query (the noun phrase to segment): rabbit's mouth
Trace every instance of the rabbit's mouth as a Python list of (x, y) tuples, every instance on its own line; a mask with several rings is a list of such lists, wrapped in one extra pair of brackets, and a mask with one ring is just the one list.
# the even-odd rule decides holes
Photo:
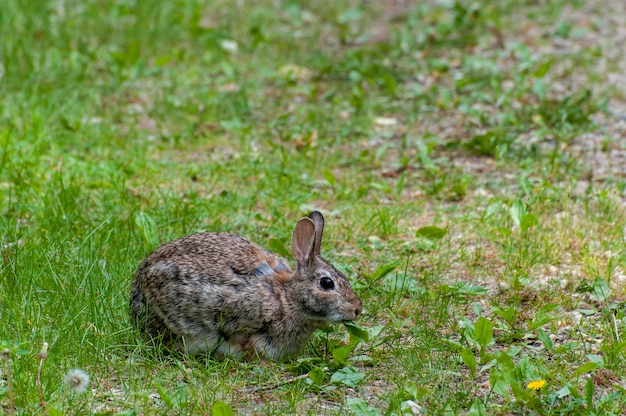
[(340, 322), (344, 322), (348, 321), (349, 322), (355, 319), (357, 317), (350, 317), (348, 316), (344, 313), (337, 312), (333, 312), (325, 317), (325, 319), (329, 322), (335, 322), (339, 323)]

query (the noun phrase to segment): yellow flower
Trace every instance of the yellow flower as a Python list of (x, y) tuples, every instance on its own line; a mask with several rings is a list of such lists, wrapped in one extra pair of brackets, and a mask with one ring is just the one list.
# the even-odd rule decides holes
[(546, 385), (546, 381), (542, 379), (538, 379), (540, 380), (535, 380), (528, 383), (526, 387), (531, 390), (539, 390), (545, 386)]

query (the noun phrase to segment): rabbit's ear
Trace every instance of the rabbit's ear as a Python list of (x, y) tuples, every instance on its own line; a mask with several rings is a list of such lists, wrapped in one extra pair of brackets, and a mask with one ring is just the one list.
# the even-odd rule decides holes
[(316, 235), (316, 228), (313, 221), (309, 218), (301, 218), (298, 222), (293, 232), (292, 239), (292, 252), (300, 268), (301, 265), (308, 265), (313, 258)]
[(313, 221), (315, 228), (315, 234), (314, 249), (313, 251), (315, 255), (320, 256), (321, 254), (321, 243), (323, 234), (324, 226), (324, 218), (322, 214), (318, 211), (314, 211), (309, 214), (308, 218), (309, 218)]

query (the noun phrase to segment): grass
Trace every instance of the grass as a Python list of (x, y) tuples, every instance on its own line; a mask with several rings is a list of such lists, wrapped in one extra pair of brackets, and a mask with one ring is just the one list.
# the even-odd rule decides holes
[[(308, 2), (79, 1), (7, 0), (0, 15), (0, 244), (0, 405), (4, 414), (321, 414), (620, 414), (626, 406), (625, 318), (624, 172), (616, 158), (624, 148), (611, 103), (623, 103), (623, 94), (606, 80), (624, 64), (602, 43), (603, 17), (611, 12), (589, 0), (537, 2), (513, 0), (480, 7), (474, 2)], [(150, 348), (129, 328), (127, 295), (138, 263), (159, 244), (201, 230), (235, 231), (289, 258), (289, 237), (296, 220), (315, 207), (328, 216), (324, 253), (349, 276), (367, 311), (356, 327), (335, 326), (317, 333), (299, 358), (281, 363), (224, 361), (171, 355)], [(73, 393), (62, 381), (72, 368), (84, 369), (92, 379), (86, 394)], [(527, 388), (529, 381), (546, 381), (538, 391)], [(45, 341), (50, 345), (46, 357), (39, 354)], [(36, 371), (41, 362), (40, 398)]]

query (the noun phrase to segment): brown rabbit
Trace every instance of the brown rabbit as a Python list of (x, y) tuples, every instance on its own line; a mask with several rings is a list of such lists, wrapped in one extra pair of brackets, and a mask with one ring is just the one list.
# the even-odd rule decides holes
[(257, 356), (279, 359), (297, 353), (308, 340), (313, 332), (327, 323), (355, 319), (362, 311), (362, 304), (343, 274), (320, 256), (320, 249), (325, 220), (320, 212), (316, 211), (298, 221), (292, 236), (292, 251), (297, 263), (295, 271), (291, 271), (286, 261), (238, 235), (226, 233), (202, 233), (188, 236), (161, 246), (141, 263), (132, 286), (130, 301), (131, 323), (149, 338), (163, 337), (163, 342), (170, 347), (185, 349), (188, 353), (211, 352), (221, 357), (228, 355), (252, 357)]

